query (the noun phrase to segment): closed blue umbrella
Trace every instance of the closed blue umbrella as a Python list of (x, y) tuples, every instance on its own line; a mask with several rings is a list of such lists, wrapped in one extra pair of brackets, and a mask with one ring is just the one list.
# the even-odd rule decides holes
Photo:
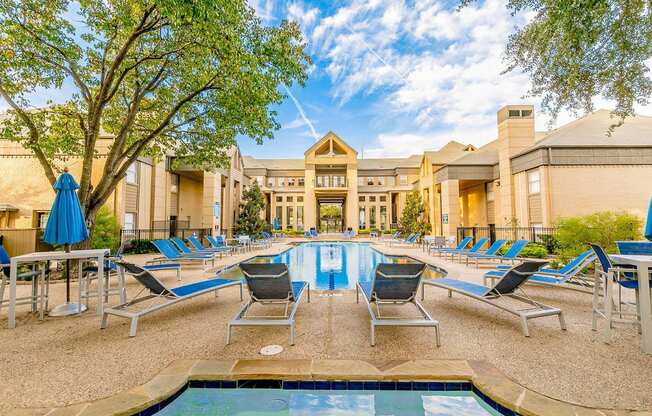
[(652, 200), (651, 198), (648, 212), (646, 224), (645, 231), (644, 235), (647, 240), (652, 241)]
[[(43, 240), (52, 245), (64, 245), (66, 251), (70, 252), (70, 245), (85, 241), (89, 236), (78, 196), (76, 192), (79, 187), (71, 174), (65, 169), (63, 174), (59, 177), (54, 186), (56, 194), (48, 219)], [(80, 312), (84, 306), (70, 303), (70, 286), (69, 263), (67, 259), (66, 264), (66, 304), (58, 306), (50, 312), (50, 316), (62, 316)]]

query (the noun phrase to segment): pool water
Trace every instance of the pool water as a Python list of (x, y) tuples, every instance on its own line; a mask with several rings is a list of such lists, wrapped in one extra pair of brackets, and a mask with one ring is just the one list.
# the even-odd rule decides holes
[(492, 416), (501, 415), (471, 391), (444, 392), (428, 391), (376, 391), (356, 390), (334, 391), (266, 389), (250, 389), (188, 388), (177, 398), (157, 413), (158, 416), (213, 415), (251, 416), (255, 415), (322, 416), (363, 416), (380, 415), (406, 416), (410, 415), (439, 416), (461, 415), (470, 416)]
[[(311, 242), (300, 244), (276, 256), (259, 256), (250, 261), (257, 262), (283, 263), (287, 264), (293, 280), (300, 280), (307, 281), (312, 289), (323, 290), (353, 289), (358, 281), (372, 281), (376, 265), (383, 262), (390, 263), (415, 262), (411, 258), (403, 256), (387, 256), (374, 249), (367, 243), (345, 242)], [(242, 275), (236, 267), (229, 272), (225, 272), (223, 276), (235, 278)], [(428, 269), (423, 278), (435, 278), (437, 273), (433, 269)]]

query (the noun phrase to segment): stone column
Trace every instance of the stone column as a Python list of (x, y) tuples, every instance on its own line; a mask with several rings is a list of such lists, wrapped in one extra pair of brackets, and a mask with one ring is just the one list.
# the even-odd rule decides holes
[(317, 223), (316, 214), (317, 204), (315, 192), (315, 165), (306, 165), (305, 172), (304, 187), (305, 185), (304, 202), (304, 229), (308, 230), (313, 227), (316, 227), (316, 221)]
[(357, 230), (358, 219), (358, 190), (357, 167), (347, 166), (347, 184), (348, 190), (345, 205), (346, 212), (345, 214), (346, 220), (345, 229), (350, 228), (353, 230)]
[(460, 214), (459, 191), (459, 180), (447, 180), (441, 183), (442, 213), (442, 233), (446, 236), (457, 236), (457, 228), (460, 224)]

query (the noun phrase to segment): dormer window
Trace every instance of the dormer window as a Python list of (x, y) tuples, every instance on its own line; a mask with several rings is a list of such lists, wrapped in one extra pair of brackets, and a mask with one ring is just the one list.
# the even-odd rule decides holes
[(530, 117), (532, 114), (532, 110), (526, 109), (513, 109), (508, 111), (508, 116), (511, 118), (521, 118)]

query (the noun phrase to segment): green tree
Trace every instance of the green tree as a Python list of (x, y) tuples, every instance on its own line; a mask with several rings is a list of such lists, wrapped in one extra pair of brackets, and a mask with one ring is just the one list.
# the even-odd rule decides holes
[[(646, 62), (652, 55), (652, 9), (649, 0), (507, 0), (508, 7), (512, 12), (533, 11), (534, 15), (528, 24), (511, 35), (506, 48), (508, 71), (519, 69), (529, 74), (532, 84), (531, 95), (543, 96), (542, 107), (556, 118), (561, 109), (593, 111), (592, 97), (597, 96), (616, 101), (614, 113), (619, 119), (612, 128), (621, 123), (625, 117), (634, 115), (634, 104), (647, 104), (652, 91), (652, 82)], [(462, 7), (476, 0), (461, 0)]]
[(419, 232), (424, 234), (430, 229), (429, 224), (423, 221), (422, 217), (425, 210), (420, 193), (413, 191), (407, 195), (406, 201), (399, 224), (401, 233), (408, 235), (407, 234)]
[(91, 248), (107, 248), (114, 250), (118, 248), (120, 244), (120, 226), (116, 218), (108, 207), (104, 206), (99, 209), (94, 221), (94, 231), (91, 240)]
[(260, 217), (265, 207), (265, 198), (258, 185), (255, 181), (243, 193), (243, 204), (235, 226), (235, 233), (249, 235), (253, 237), (259, 237), (261, 232), (269, 228), (268, 224)]
[(337, 205), (321, 205), (320, 208), (320, 217), (329, 220), (333, 220), (341, 217), (341, 206)]
[[(98, 210), (107, 200), (132, 163), (141, 155), (163, 158), (170, 150), (187, 163), (207, 169), (225, 166), (228, 161), (225, 151), (234, 144), (236, 135), (248, 136), (260, 143), (280, 127), (270, 106), (282, 102), (284, 96), (279, 89), (282, 85), (304, 84), (309, 61), (298, 25), (285, 21), (277, 27), (264, 26), (245, 0), (130, 0), (116, 1), (82, 0), (75, 2), (64, 0), (0, 0), (0, 96), (10, 107), (10, 116), (0, 127), (0, 138), (16, 141), (34, 153), (50, 183), (54, 184), (57, 175), (69, 157), (78, 157), (82, 168), (79, 197), (87, 218), (92, 222)], [(64, 86), (75, 90), (72, 96), (38, 109), (33, 101), (36, 91), (56, 97)], [(114, 136), (108, 149), (97, 148), (100, 134)], [(105, 164), (101, 166), (92, 162), (100, 155)]]

